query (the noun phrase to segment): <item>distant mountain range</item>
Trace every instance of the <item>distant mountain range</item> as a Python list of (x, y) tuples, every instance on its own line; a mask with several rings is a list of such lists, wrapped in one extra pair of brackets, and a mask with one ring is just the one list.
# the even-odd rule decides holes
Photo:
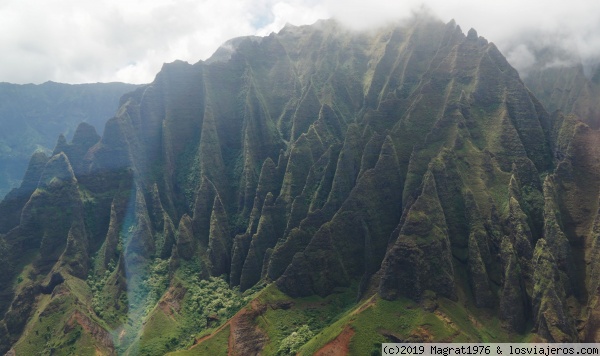
[(596, 129), (600, 128), (600, 66), (596, 68), (590, 73), (585, 73), (584, 67), (578, 63), (573, 64), (547, 67), (541, 65), (532, 70), (524, 79), (525, 84), (539, 99), (549, 111), (561, 110), (566, 113), (573, 113), (592, 128)]
[(39, 85), (20, 85), (5, 83), (0, 83), (0, 145), (0, 198), (4, 197), (11, 189), (19, 186), (25, 172), (30, 157), (37, 149), (49, 154), (56, 143), (57, 137), (61, 134), (71, 138), (79, 122), (86, 122), (101, 130), (107, 119), (113, 116), (119, 105), (119, 99), (122, 95), (135, 89), (135, 85), (120, 83), (107, 83), (72, 85), (50, 82)]
[(289, 26), (267, 37), (244, 37), (227, 42), (211, 59), (191, 65), (180, 61), (164, 65), (154, 82), (123, 95), (117, 112), (106, 124), (101, 138), (89, 124), (80, 124), (70, 141), (60, 137), (51, 155), (34, 153), (21, 186), (0, 203), (0, 344), (0, 352), (23, 354), (145, 354), (251, 355), (326, 354), (378, 354), (382, 342), (517, 342), (530, 341), (571, 342), (600, 340), (600, 212), (600, 135), (591, 88), (587, 98), (573, 90), (595, 85), (595, 76), (567, 86), (562, 78), (578, 78), (578, 72), (558, 72), (554, 80), (534, 72), (527, 80), (544, 101), (539, 101), (498, 49), (471, 29), (465, 34), (454, 21), (445, 24), (429, 17), (416, 17), (406, 23), (368, 32), (349, 31), (332, 19), (301, 27)]

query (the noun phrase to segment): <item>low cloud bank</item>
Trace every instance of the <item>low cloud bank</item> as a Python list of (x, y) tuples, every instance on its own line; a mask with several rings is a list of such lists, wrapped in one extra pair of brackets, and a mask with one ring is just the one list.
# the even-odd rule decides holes
[(559, 66), (582, 62), (588, 68), (594, 66), (600, 57), (600, 2), (581, 0), (562, 1), (556, 0), (505, 1), (450, 0), (372, 0), (368, 2), (360, 0), (255, 0), (251, 1), (229, 0), (141, 0), (119, 1), (59, 0), (48, 2), (29, 0), (7, 0), (0, 3), (0, 51), (0, 81), (20, 83), (40, 83), (49, 80), (73, 83), (105, 81), (119, 81), (142, 83), (151, 81), (163, 63), (181, 59), (192, 63), (207, 58), (223, 43), (230, 38), (245, 35), (265, 35), (278, 31), (288, 22), (295, 25), (310, 24), (319, 19), (333, 17), (356, 29), (368, 29), (411, 16), (415, 12), (429, 12), (446, 22), (454, 18), (465, 32), (474, 27), (479, 34), (496, 43), (512, 64), (524, 75), (535, 65)]

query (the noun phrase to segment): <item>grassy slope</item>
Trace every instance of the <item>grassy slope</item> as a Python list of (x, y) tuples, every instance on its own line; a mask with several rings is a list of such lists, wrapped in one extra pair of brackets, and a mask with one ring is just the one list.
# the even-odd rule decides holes
[[(51, 295), (41, 295), (36, 308), (21, 337), (14, 347), (17, 355), (89, 355), (106, 354), (107, 350), (100, 349), (98, 343), (86, 329), (69, 318), (77, 311), (85, 315), (87, 311), (81, 308), (91, 300), (91, 293), (86, 283), (79, 279), (68, 277), (63, 285)], [(95, 318), (91, 320), (99, 325), (103, 323)]]
[[(405, 298), (401, 298), (395, 301), (387, 301), (375, 296), (354, 304), (355, 289), (351, 288), (340, 290), (324, 299), (317, 296), (293, 299), (279, 291), (273, 284), (258, 294), (255, 300), (268, 306), (267, 311), (256, 320), (256, 325), (268, 335), (269, 340), (263, 351), (263, 355), (276, 355), (282, 340), (303, 325), (309, 325), (315, 336), (299, 350), (299, 355), (312, 355), (337, 337), (348, 327), (355, 331), (348, 346), (351, 355), (367, 355), (380, 349), (382, 343), (397, 340), (420, 342), (518, 342), (529, 341), (531, 334), (523, 335), (508, 334), (500, 325), (500, 321), (491, 310), (475, 308), (461, 289), (459, 293), (459, 300), (455, 302), (444, 298), (426, 298), (420, 304)], [(214, 334), (204, 338), (190, 350), (173, 353), (175, 355), (192, 355), (210, 351), (215, 355), (225, 354), (230, 330), (229, 325), (225, 325)], [(277, 307), (287, 303), (289, 310)]]
[(217, 333), (209, 338), (205, 341), (198, 345), (188, 350), (179, 351), (168, 354), (174, 356), (193, 355), (215, 355), (213, 356), (228, 355), (228, 342), (230, 335), (230, 329), (229, 325), (227, 325)]

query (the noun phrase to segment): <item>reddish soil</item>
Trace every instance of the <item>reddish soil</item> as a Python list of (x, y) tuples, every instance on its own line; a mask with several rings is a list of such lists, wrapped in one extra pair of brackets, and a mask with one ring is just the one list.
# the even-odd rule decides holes
[(226, 327), (230, 325), (230, 321), (229, 321), (220, 326), (220, 327), (210, 334), (204, 336), (196, 340), (195, 341), (193, 346), (191, 347), (193, 348), (195, 347), (202, 342), (212, 338), (213, 337)]
[(433, 340), (433, 336), (430, 331), (426, 328), (422, 326), (420, 326), (412, 332), (411, 333), (407, 341), (410, 342), (414, 342), (423, 343), (432, 342)]
[(228, 326), (230, 327), (230, 333), (228, 343), (228, 355), (258, 355), (268, 340), (268, 336), (256, 326), (255, 320), (265, 312), (267, 307), (256, 300), (253, 300), (250, 305), (250, 308), (244, 308), (229, 320), (212, 333), (197, 340), (192, 348), (210, 339), (216, 335), (221, 331)]
[(97, 341), (98, 345), (104, 348), (104, 352), (101, 354), (109, 354), (111, 355), (115, 353), (114, 349), (114, 345), (110, 333), (91, 320), (90, 318), (78, 310), (75, 310), (67, 322), (64, 329), (65, 333), (69, 332), (71, 330), (75, 327), (75, 324), (79, 324), (85, 332), (89, 334), (93, 339)]
[(333, 340), (328, 343), (323, 347), (315, 353), (315, 356), (344, 356), (349, 354), (349, 344), (355, 332), (350, 326), (346, 326), (344, 330)]
[(231, 329), (228, 350), (228, 355), (257, 355), (261, 352), (268, 340), (268, 335), (256, 325), (256, 319), (266, 312), (267, 306), (259, 302), (255, 299), (250, 303), (251, 309), (244, 308), (233, 317), (230, 321)]
[(352, 315), (356, 315), (361, 313), (368, 308), (374, 305), (376, 300), (376, 295), (373, 295), (369, 300), (357, 309), (352, 312)]
[(164, 297), (159, 301), (159, 307), (163, 312), (167, 316), (174, 319), (173, 314), (179, 312), (181, 308), (180, 301), (184, 298), (186, 291), (183, 287), (179, 286), (171, 288), (166, 292)]

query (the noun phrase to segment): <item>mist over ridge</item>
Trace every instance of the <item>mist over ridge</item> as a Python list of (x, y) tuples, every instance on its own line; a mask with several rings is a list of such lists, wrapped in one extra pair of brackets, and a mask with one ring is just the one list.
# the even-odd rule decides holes
[(569, 60), (580, 58), (585, 65), (597, 63), (600, 45), (600, 5), (593, 1), (580, 0), (568, 1), (474, 1), (411, 0), (403, 1), (375, 0), (371, 2), (330, 0), (260, 0), (241, 2), (236, 0), (183, 2), (172, 2), (159, 0), (122, 2), (110, 0), (100, 2), (63, 0), (55, 4), (10, 0), (0, 5), (0, 16), (6, 32), (12, 35), (0, 38), (0, 49), (5, 55), (0, 58), (0, 81), (19, 83), (41, 83), (49, 80), (70, 83), (119, 81), (134, 83), (149, 83), (164, 63), (180, 59), (191, 63), (208, 58), (223, 43), (231, 38), (246, 35), (267, 35), (272, 32), (278, 32), (287, 22), (295, 25), (312, 24), (318, 19), (335, 18), (356, 28), (367, 28), (409, 17), (425, 8), (444, 22), (454, 19), (464, 29), (475, 28), (479, 34), (496, 44), (518, 70), (525, 72), (536, 59), (536, 48), (529, 45), (531, 41), (556, 46), (569, 52)]

